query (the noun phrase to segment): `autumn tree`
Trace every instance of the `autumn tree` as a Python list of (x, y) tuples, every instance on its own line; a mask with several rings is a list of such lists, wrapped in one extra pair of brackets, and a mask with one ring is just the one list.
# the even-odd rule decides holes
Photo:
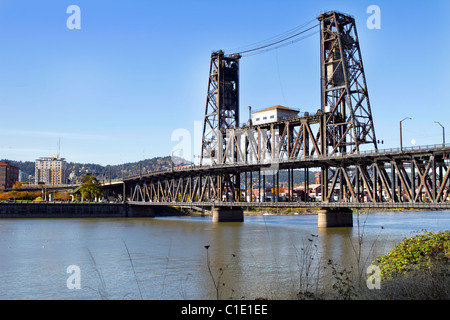
[(59, 200), (66, 201), (70, 199), (70, 196), (68, 192), (66, 191), (62, 192), (59, 192), (55, 193), (54, 199)]
[(82, 198), (91, 200), (97, 198), (97, 199), (103, 196), (102, 187), (102, 186), (98, 180), (95, 176), (87, 175), (83, 175), (81, 178), (80, 192), (82, 196)]
[(13, 189), (20, 189), (22, 187), (23, 183), (18, 181), (16, 181), (13, 186)]

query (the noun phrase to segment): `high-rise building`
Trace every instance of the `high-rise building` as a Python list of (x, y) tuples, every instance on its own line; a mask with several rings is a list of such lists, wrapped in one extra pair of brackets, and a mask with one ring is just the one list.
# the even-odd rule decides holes
[(43, 157), (36, 159), (35, 164), (35, 184), (43, 183), (46, 184), (51, 185), (66, 184), (66, 170), (67, 166), (66, 162), (64, 158), (60, 158), (55, 155), (48, 157)]
[(19, 173), (19, 168), (10, 164), (9, 162), (5, 161), (0, 161), (0, 189), (11, 189), (16, 181), (18, 181)]
[(27, 174), (21, 170), (19, 170), (19, 177), (18, 181), (21, 182), (28, 182), (28, 174)]

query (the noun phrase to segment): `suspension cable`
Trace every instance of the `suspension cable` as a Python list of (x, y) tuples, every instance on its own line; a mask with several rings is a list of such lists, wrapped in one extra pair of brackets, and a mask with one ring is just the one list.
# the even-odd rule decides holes
[(300, 41), (308, 38), (314, 35), (319, 33), (319, 31), (316, 31), (302, 37), (292, 40), (292, 41), (280, 44), (274, 47), (270, 47), (266, 48), (263, 50), (255, 51), (249, 54), (245, 54), (245, 57), (252, 56), (260, 54), (273, 50), (289, 45), (293, 44)]
[(287, 37), (302, 30), (307, 26), (316, 20), (317, 19), (313, 19), (301, 25), (286, 31), (282, 33), (260, 41), (244, 46), (228, 50), (225, 51), (228, 52), (238, 52), (242, 51), (259, 46), (265, 45), (265, 44), (274, 42)]
[[(250, 47), (250, 49), (239, 51), (239, 48), (235, 49), (237, 51), (232, 54), (240, 54), (240, 55), (249, 53), (254, 52), (254, 54), (262, 53), (275, 48), (269, 48), (278, 44), (283, 44), (276, 47), (277, 48), (287, 45), (291, 44), (304, 39), (312, 35), (312, 34), (294, 40), (288, 43), (282, 43), (287, 41), (305, 33), (319, 26), (321, 24), (317, 24), (311, 27), (301, 31), (297, 32), (298, 30), (303, 28), (307, 25), (309, 25), (313, 20), (309, 22), (277, 36), (253, 44), (253, 46), (256, 45), (267, 42), (268, 40), (272, 40), (273, 42), (267, 44), (263, 44), (251, 49), (251, 46), (245, 46), (240, 48)], [(264, 50), (262, 49), (267, 49), (263, 51), (256, 53), (256, 51)], [(274, 41), (272, 39), (279, 39), (279, 40)], [(295, 34), (291, 35), (293, 32), (296, 32)], [(280, 40), (279, 37), (283, 37)]]

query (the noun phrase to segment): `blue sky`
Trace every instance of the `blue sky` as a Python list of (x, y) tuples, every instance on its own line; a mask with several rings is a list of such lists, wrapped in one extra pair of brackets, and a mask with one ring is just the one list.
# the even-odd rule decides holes
[[(105, 0), (35, 1), (11, 0), (0, 2), (0, 158), (33, 161), (37, 158), (56, 153), (59, 138), (61, 155), (69, 161), (107, 165), (138, 161), (147, 158), (170, 155), (177, 141), (171, 141), (172, 133), (178, 129), (188, 130), (194, 140), (194, 122), (203, 121), (211, 51), (222, 49), (226, 51), (272, 37), (312, 20), (324, 11), (335, 10), (353, 15), (356, 19), (377, 138), (384, 141), (380, 148), (399, 147), (399, 121), (407, 116), (413, 119), (403, 122), (403, 146), (421, 145), (442, 143), (442, 129), (433, 121), (438, 121), (450, 130), (450, 108), (447, 97), (450, 69), (450, 0), (414, 1), (347, 1), (231, 0), (224, 2), (198, 0), (172, 1)], [(320, 85), (319, 34), (303, 41), (259, 55), (242, 58), (240, 76), (241, 119), (247, 120), (247, 105), (259, 109), (279, 104), (311, 112), (320, 108)], [(381, 10), (381, 30), (369, 30), (365, 23), (370, 15), (366, 11), (369, 5), (378, 5)], [(81, 30), (69, 30), (65, 23), (70, 16), (66, 11), (71, 4), (81, 8)]]

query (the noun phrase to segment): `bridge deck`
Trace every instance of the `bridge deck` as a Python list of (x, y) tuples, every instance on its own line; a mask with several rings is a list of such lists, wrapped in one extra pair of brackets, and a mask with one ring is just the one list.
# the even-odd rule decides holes
[(291, 159), (279, 159), (275, 161), (271, 159), (267, 161), (255, 162), (238, 162), (210, 165), (196, 165), (175, 169), (170, 169), (147, 173), (143, 173), (130, 176), (123, 179), (124, 182), (139, 180), (143, 178), (157, 178), (165, 176), (177, 176), (190, 175), (194, 173), (229, 172), (236, 171), (240, 172), (249, 171), (256, 171), (263, 168), (269, 168), (275, 163), (279, 170), (290, 168), (312, 168), (319, 167), (325, 164), (332, 167), (338, 165), (344, 162), (348, 165), (365, 163), (370, 164), (376, 161), (407, 160), (413, 157), (418, 157), (433, 154), (450, 154), (450, 144), (437, 144), (435, 145), (430, 145), (413, 147), (409, 147), (401, 149), (397, 148), (384, 149), (377, 152), (372, 150), (362, 151), (358, 154), (346, 154), (342, 155), (337, 153), (325, 156), (317, 155)]
[[(291, 159), (254, 163), (229, 163), (217, 165), (199, 166), (142, 174), (124, 179), (123, 191), (125, 199), (128, 191), (131, 205), (164, 205), (184, 207), (198, 206), (203, 207), (220, 206), (224, 207), (237, 206), (241, 207), (344, 208), (403, 208), (437, 210), (450, 209), (449, 193), (450, 173), (450, 145), (439, 144), (405, 149), (390, 149), (377, 152), (362, 152), (357, 154), (305, 157), (301, 159)], [(323, 202), (238, 202), (243, 190), (266, 190), (267, 175), (272, 177), (268, 186), (280, 190), (279, 170), (287, 170), (288, 178), (288, 200), (292, 201), (294, 185), (294, 169), (302, 169), (311, 168), (317, 168), (321, 170), (320, 192)], [(232, 200), (232, 202), (217, 202), (218, 199)], [(259, 191), (258, 199), (265, 193)], [(251, 175), (256, 172), (256, 177)]]
[(382, 202), (373, 203), (365, 202), (283, 202), (152, 202), (130, 201), (127, 203), (131, 205), (148, 206), (170, 206), (190, 208), (199, 207), (236, 207), (249, 208), (256, 207), (279, 208), (341, 208), (362, 209), (366, 208), (381, 209), (397, 208), (410, 209), (437, 210), (450, 210), (450, 202), (436, 203), (427, 202), (421, 203), (414, 203), (404, 202), (400, 203)]

